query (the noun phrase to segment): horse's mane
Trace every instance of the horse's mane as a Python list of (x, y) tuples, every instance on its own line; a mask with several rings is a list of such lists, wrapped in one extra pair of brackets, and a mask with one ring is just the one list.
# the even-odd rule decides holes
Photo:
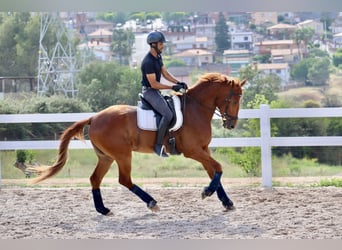
[(229, 77), (225, 75), (220, 73), (215, 72), (213, 73), (207, 73), (201, 76), (199, 79), (197, 83), (199, 84), (200, 83), (210, 82), (215, 83), (221, 83), (225, 84), (225, 83), (234, 85), (239, 83), (239, 81), (237, 78)]

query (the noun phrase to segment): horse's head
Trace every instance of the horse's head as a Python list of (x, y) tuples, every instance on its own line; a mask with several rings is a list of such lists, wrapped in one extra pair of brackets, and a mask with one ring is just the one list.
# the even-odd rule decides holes
[(218, 109), (223, 122), (223, 127), (230, 129), (233, 129), (236, 125), (238, 118), (238, 114), (240, 106), (240, 99), (242, 95), (242, 88), (246, 81), (246, 80), (241, 81), (236, 78), (230, 78), (222, 74), (218, 73), (208, 73), (201, 76), (199, 80), (195, 85), (191, 87), (187, 93), (200, 103), (208, 110), (213, 110)]
[(219, 109), (220, 114), (222, 118), (224, 128), (231, 129), (235, 128), (238, 118), (238, 114), (240, 106), (240, 99), (242, 95), (242, 88), (246, 81), (246, 80), (241, 81), (237, 79), (233, 78), (229, 78), (224, 75), (219, 75), (216, 79), (216, 83), (219, 83), (219, 88), (215, 102), (216, 107)]

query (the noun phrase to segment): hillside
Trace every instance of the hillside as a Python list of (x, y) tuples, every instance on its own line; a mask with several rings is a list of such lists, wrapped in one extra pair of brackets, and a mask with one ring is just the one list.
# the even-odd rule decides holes
[(294, 88), (278, 93), (278, 96), (282, 99), (288, 100), (292, 105), (298, 106), (302, 106), (305, 101), (312, 100), (321, 104), (322, 106), (322, 101), (325, 97), (330, 96), (335, 96), (339, 99), (342, 99), (342, 72), (341, 74), (331, 75), (328, 85), (315, 87), (304, 87)]

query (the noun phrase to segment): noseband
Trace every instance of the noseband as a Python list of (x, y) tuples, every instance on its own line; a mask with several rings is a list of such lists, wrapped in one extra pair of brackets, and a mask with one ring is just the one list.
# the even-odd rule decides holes
[(228, 96), (227, 96), (224, 101), (228, 104), (226, 106), (223, 114), (217, 109), (219, 114), (215, 113), (218, 115), (222, 118), (223, 123), (223, 127), (226, 128), (234, 128), (233, 121), (234, 121), (238, 120), (238, 116), (234, 116), (229, 114), (228, 112), (230, 103), (233, 96), (237, 96), (241, 97), (241, 94), (239, 94), (235, 93), (233, 89), (231, 89)]

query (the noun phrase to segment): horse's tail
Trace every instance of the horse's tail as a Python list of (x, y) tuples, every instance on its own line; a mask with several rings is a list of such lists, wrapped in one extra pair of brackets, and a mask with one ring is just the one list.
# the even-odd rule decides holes
[(30, 169), (33, 172), (37, 173), (38, 177), (35, 178), (30, 181), (31, 185), (42, 181), (55, 175), (62, 169), (66, 162), (68, 157), (68, 152), (67, 152), (69, 144), (72, 138), (76, 138), (84, 141), (84, 127), (88, 124), (90, 124), (90, 118), (76, 122), (65, 130), (61, 136), (58, 157), (57, 161), (51, 166), (44, 166), (34, 167)]

